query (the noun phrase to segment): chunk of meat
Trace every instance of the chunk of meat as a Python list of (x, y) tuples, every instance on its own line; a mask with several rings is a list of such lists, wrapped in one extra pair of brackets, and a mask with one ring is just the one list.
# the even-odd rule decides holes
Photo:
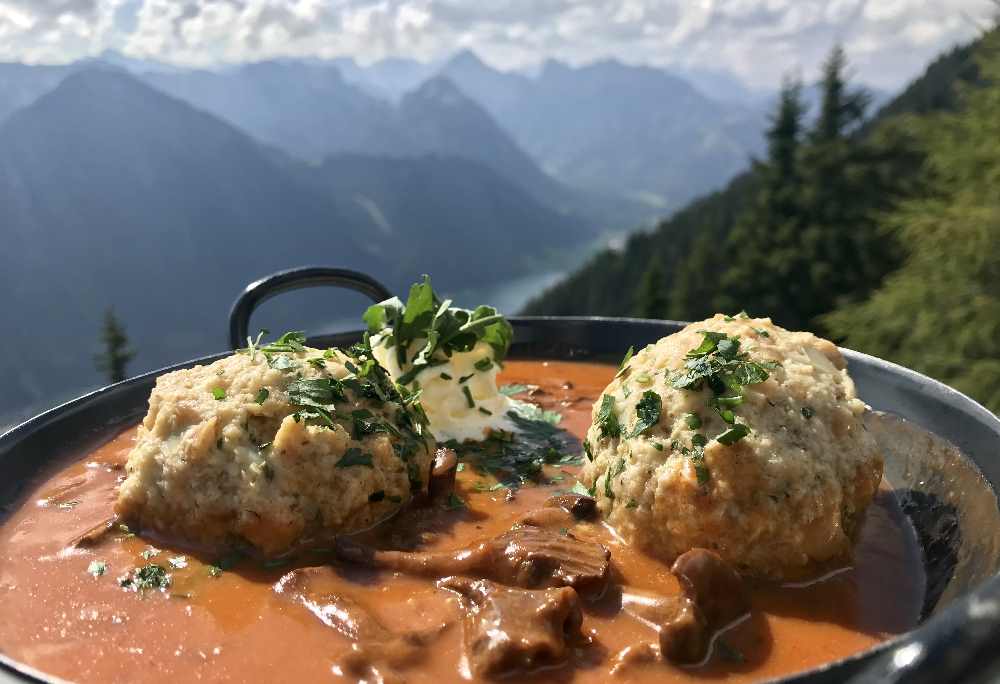
[(529, 511), (521, 516), (516, 522), (514, 527), (529, 526), (544, 528), (556, 531), (568, 530), (576, 525), (578, 521), (569, 511), (558, 507), (545, 507)]
[(472, 673), (478, 677), (498, 677), (560, 664), (568, 659), (571, 645), (585, 642), (581, 630), (583, 616), (578, 595), (572, 588), (564, 587), (539, 590), (514, 589), (485, 580), (450, 577), (439, 581), (438, 586), (459, 594), (467, 610), (463, 631), (466, 654)]
[(633, 594), (623, 594), (622, 601), (623, 609), (632, 616), (651, 627), (658, 634), (658, 649), (663, 658), (671, 662), (686, 664), (699, 662), (705, 656), (710, 636), (707, 620), (694, 601), (687, 596), (676, 596), (662, 597)]
[(303, 606), (324, 624), (354, 642), (350, 650), (339, 657), (336, 664), (343, 672), (358, 679), (370, 679), (377, 682), (404, 682), (397, 669), (419, 662), (426, 656), (428, 646), (447, 625), (441, 625), (436, 628), (398, 633), (391, 631), (366, 609), (348, 596), (323, 590), (313, 585), (322, 583), (322, 578), (332, 572), (328, 567), (299, 568), (286, 574), (274, 586), (275, 593)]
[(80, 533), (71, 540), (67, 546), (75, 548), (91, 548), (100, 544), (114, 531), (118, 529), (118, 524), (119, 520), (117, 515), (113, 515), (90, 528)]
[(680, 581), (683, 591), (683, 595), (666, 597), (633, 593), (622, 593), (622, 606), (626, 612), (653, 629), (658, 636), (657, 643), (638, 644), (619, 653), (612, 666), (611, 673), (617, 674), (632, 664), (660, 658), (678, 664), (700, 663), (706, 656), (712, 635), (748, 612), (750, 608), (748, 593), (740, 575), (714, 552), (704, 549), (693, 549), (678, 557), (671, 570)]
[(721, 629), (749, 611), (750, 607), (748, 592), (742, 579), (735, 569), (717, 554), (707, 549), (695, 548), (678, 557), (670, 570), (680, 581), (687, 596), (692, 599), (703, 614), (713, 630)]
[(451, 448), (442, 447), (437, 449), (431, 468), (428, 489), (428, 495), (433, 500), (444, 498), (454, 492), (458, 460), (456, 452)]
[(560, 508), (570, 513), (578, 520), (588, 520), (594, 518), (597, 511), (596, 500), (592, 497), (579, 494), (569, 493), (549, 497), (544, 503), (544, 507), (549, 508)]
[(582, 594), (599, 595), (607, 588), (610, 572), (610, 552), (603, 544), (577, 539), (570, 531), (560, 532), (530, 525), (518, 525), (502, 535), (467, 548), (446, 552), (413, 552), (373, 550), (353, 543), (344, 538), (338, 539), (335, 546), (338, 558), (343, 561), (423, 576), (440, 577), (462, 575), (493, 580), (514, 586), (531, 589), (535, 588), (570, 586)]

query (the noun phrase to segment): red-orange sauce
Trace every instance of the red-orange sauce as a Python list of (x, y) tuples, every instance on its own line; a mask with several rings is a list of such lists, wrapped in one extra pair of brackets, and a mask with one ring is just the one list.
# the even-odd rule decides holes
[[(36, 485), (23, 505), (0, 526), (0, 652), (49, 674), (80, 681), (340, 681), (334, 663), (351, 642), (322, 624), (302, 606), (277, 597), (271, 586), (295, 564), (271, 568), (247, 560), (213, 578), (208, 566), (219, 559), (199, 556), (160, 540), (114, 536), (90, 550), (70, 549), (68, 542), (109, 515), (120, 471), (110, 467), (124, 462), (135, 434), (130, 430)], [(764, 679), (800, 671), (866, 649), (915, 625), (924, 588), (916, 541), (888, 491), (883, 491), (869, 511), (852, 565), (797, 586), (753, 585), (751, 617), (721, 635), (726, 647), (702, 667), (684, 668), (658, 663), (629, 668), (617, 679), (626, 682), (685, 682), (710, 678), (737, 682)], [(450, 622), (426, 660), (402, 674), (410, 682), (460, 681), (461, 627), (456, 608), (430, 580), (382, 573), (377, 582), (359, 581), (346, 572), (336, 589), (371, 610), (391, 629)], [(481, 477), (467, 468), (458, 474), (457, 490), (468, 509), (441, 512), (435, 536), (424, 549), (450, 549), (506, 530), (516, 517), (574, 482), (575, 467), (549, 469), (548, 475), (566, 479), (543, 487), (521, 488), (509, 502), (503, 492), (475, 491)], [(581, 438), (589, 425), (591, 405), (616, 371), (610, 366), (584, 363), (510, 361), (501, 375), (502, 382), (539, 385), (536, 402), (563, 413), (563, 426)], [(517, 679), (587, 683), (607, 681), (610, 659), (627, 645), (654, 640), (650, 630), (603, 601), (587, 607), (583, 629), (595, 645), (572, 665)], [(679, 591), (668, 566), (616, 541), (610, 531), (603, 541), (611, 548), (613, 561), (628, 586), (664, 594)], [(116, 578), (147, 562), (141, 554), (152, 546), (161, 550), (154, 560), (167, 567), (171, 557), (186, 556), (187, 567), (172, 570), (174, 582), (168, 591), (127, 592), (120, 588)], [(87, 572), (93, 560), (106, 561), (107, 571), (97, 578)]]

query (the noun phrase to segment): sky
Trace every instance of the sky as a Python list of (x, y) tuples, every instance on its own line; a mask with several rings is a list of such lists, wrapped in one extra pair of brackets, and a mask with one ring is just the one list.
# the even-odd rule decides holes
[(474, 50), (488, 63), (503, 69), (529, 68), (550, 57), (577, 64), (613, 57), (628, 63), (733, 73), (751, 88), (773, 89), (789, 72), (810, 80), (834, 41), (843, 42), (858, 79), (874, 87), (891, 90), (920, 73), (927, 62), (947, 47), (969, 39), (988, 24), (1000, 5), (990, 0), (581, 0), (0, 0), (0, 61), (64, 62), (114, 49), (131, 56), (184, 65), (208, 66), (290, 56), (332, 57), (349, 55), (366, 64), (392, 55), (434, 61), (466, 47)]

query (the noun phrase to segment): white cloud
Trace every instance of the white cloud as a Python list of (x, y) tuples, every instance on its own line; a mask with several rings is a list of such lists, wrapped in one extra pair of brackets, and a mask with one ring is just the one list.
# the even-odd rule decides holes
[(354, 56), (366, 62), (389, 56), (407, 56), (426, 60), (442, 57), (462, 47), (472, 47), (492, 64), (506, 68), (523, 67), (551, 57), (577, 63), (614, 56), (628, 62), (732, 71), (755, 87), (774, 87), (784, 73), (797, 71), (810, 79), (834, 41), (844, 42), (861, 78), (879, 87), (894, 87), (920, 71), (927, 60), (951, 44), (971, 37), (996, 8), (992, 0), (951, 0), (945, 3), (922, 0), (0, 0), (0, 60), (65, 61), (113, 47), (133, 56), (197, 65), (255, 60), (279, 56)]

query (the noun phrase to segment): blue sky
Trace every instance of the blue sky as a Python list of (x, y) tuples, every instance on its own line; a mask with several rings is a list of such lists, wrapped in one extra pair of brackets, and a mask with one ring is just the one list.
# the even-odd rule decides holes
[(200, 66), (288, 56), (353, 56), (365, 63), (393, 55), (433, 61), (467, 46), (499, 68), (527, 68), (551, 57), (577, 64), (613, 56), (626, 62), (733, 72), (752, 87), (774, 88), (783, 74), (794, 70), (810, 80), (833, 41), (843, 41), (860, 80), (881, 88), (895, 88), (918, 73), (929, 59), (946, 47), (970, 38), (990, 21), (998, 6), (988, 0), (473, 0), (0, 0), (0, 61), (63, 62), (112, 48), (136, 57)]

